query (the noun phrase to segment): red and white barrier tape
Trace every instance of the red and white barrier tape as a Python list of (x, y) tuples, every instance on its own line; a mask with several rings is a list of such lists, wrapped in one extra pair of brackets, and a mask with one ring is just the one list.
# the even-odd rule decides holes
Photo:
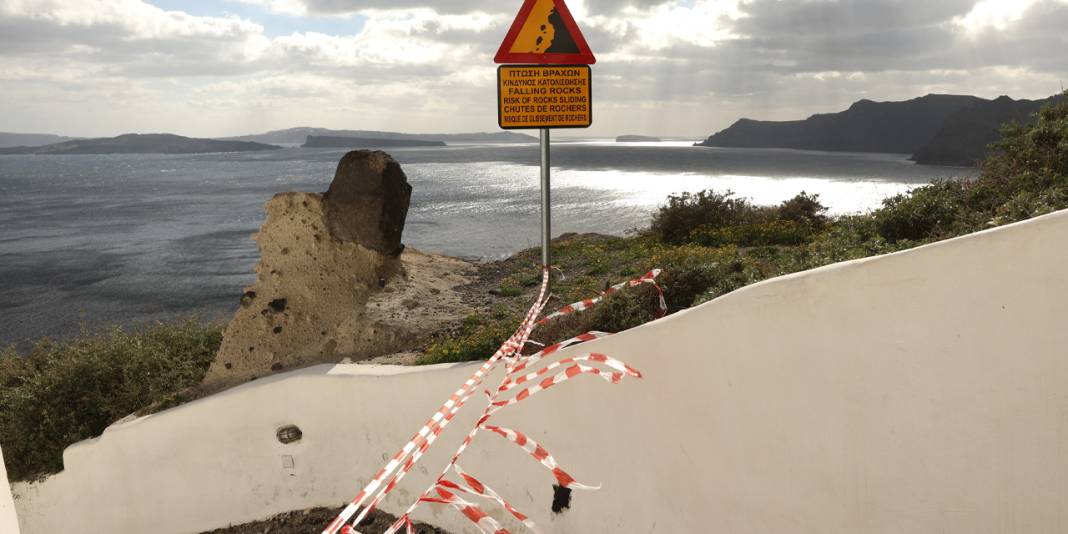
[(481, 428), (501, 436), (516, 444), (547, 468), (557, 480), (560, 486), (571, 489), (596, 490), (601, 486), (590, 486), (579, 483), (570, 475), (560, 468), (554, 457), (542, 446), (522, 433), (511, 429), (483, 424)]
[[(350, 519), (353, 525), (359, 524), (398, 483), (455, 416), (477, 388), (504, 356), (519, 353), (534, 327), (536, 319), (546, 304), (549, 278), (547, 269), (543, 275), (543, 279), (537, 300), (532, 306), (523, 322), (512, 337), (454, 393), (419, 431), (376, 475), (334, 521), (324, 529), (323, 534), (337, 534)], [(369, 498), (371, 502), (360, 511), (360, 508)], [(352, 518), (359, 509), (357, 518)], [(402, 469), (395, 474), (398, 468)]]
[[(501, 408), (517, 404), (534, 395), (582, 374), (591, 374), (599, 377), (613, 384), (619, 384), (627, 374), (641, 379), (641, 374), (632, 369), (628, 372), (607, 372), (599, 368), (576, 363), (563, 371), (542, 381), (535, 385), (520, 390), (518, 394), (511, 398), (506, 400), (491, 402), (490, 406), (497, 408), (490, 412), (494, 413)], [(597, 361), (604, 362), (604, 355), (592, 354), (587, 356), (585, 361)]]
[[(620, 361), (602, 354), (593, 353), (562, 360), (535, 371), (519, 374), (545, 358), (568, 346), (605, 337), (606, 333), (590, 332), (545, 348), (530, 357), (521, 355), (535, 327), (555, 318), (578, 312), (592, 307), (609, 295), (624, 288), (652, 284), (659, 293), (661, 314), (668, 313), (663, 293), (656, 280), (661, 271), (656, 269), (640, 278), (611, 287), (597, 297), (567, 306), (541, 320), (537, 320), (548, 301), (547, 292), (550, 271), (545, 267), (538, 297), (517, 330), (484, 365), (455, 392), (323, 532), (323, 534), (356, 533), (348, 524), (358, 525), (405, 476), (421, 458), (500, 361), (506, 361), (506, 372), (501, 384), (492, 393), (485, 391), (489, 401), (478, 421), (463, 441), (439, 477), (385, 533), (392, 534), (403, 528), (410, 534), (415, 534), (411, 516), (420, 503), (439, 503), (455, 508), (485, 533), (508, 534), (507, 530), (478, 506), (457, 496), (459, 492), (495, 501), (529, 529), (537, 533), (534, 523), (486, 485), (459, 468), (458, 460), (480, 430), (496, 433), (515, 443), (550, 470), (561, 487), (577, 489), (598, 489), (578, 483), (562, 469), (544, 447), (517, 431), (487, 424), (492, 415), (537, 393), (582, 374), (591, 374), (614, 384), (620, 383), (627, 375), (640, 379), (642, 374)], [(564, 370), (523, 389), (509, 399), (497, 400), (501, 395), (565, 366)], [(463, 482), (457, 483), (445, 478), (454, 470)], [(591, 364), (600, 364), (609, 369), (603, 369)]]
[[(483, 533), (504, 534), (508, 534), (508, 531), (501, 526), (496, 520), (476, 505), (461, 498), (439, 485), (434, 490), (440, 497), (422, 497), (418, 502), (436, 503), (449, 505), (457, 509), (480, 529)], [(410, 524), (410, 520), (406, 520), (406, 525)]]
[(536, 525), (525, 515), (520, 512), (493, 490), (479, 480), (463, 471), (457, 463), (453, 469), (459, 477), (464, 481), (465, 485), (457, 485), (446, 479), (443, 479), (440, 484), (447, 487), (451, 487), (471, 494), (487, 498), (495, 501), (499, 504), (529, 529), (537, 534), (538, 530)]
[(614, 383), (621, 381), (624, 374), (633, 376), (637, 378), (641, 378), (641, 374), (620, 361), (602, 354), (593, 353), (582, 356), (569, 358), (555, 362), (543, 368), (525, 375), (513, 378), (509, 383), (497, 390), (502, 393), (515, 388), (529, 381), (544, 375), (553, 370), (565, 365), (581, 362), (595, 362), (602, 363), (618, 371), (618, 373), (612, 373), (610, 381)]
[(661, 316), (666, 315), (668, 310), (662, 289), (657, 283), (656, 278), (663, 272), (659, 269), (655, 269), (637, 279), (615, 285), (607, 289), (598, 296), (593, 298), (583, 300), (564, 307), (539, 321), (539, 325), (545, 323), (553, 319), (588, 309), (600, 302), (608, 296), (625, 288), (634, 287), (644, 284), (652, 284), (658, 292), (659, 296), (659, 304)]

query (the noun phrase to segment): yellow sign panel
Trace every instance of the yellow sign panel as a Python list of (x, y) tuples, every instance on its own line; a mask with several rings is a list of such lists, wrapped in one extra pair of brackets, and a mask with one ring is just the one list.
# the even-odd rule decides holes
[(586, 65), (507, 65), (498, 68), (498, 113), (499, 125), (503, 129), (580, 128), (588, 128), (592, 123), (592, 109), (591, 68)]

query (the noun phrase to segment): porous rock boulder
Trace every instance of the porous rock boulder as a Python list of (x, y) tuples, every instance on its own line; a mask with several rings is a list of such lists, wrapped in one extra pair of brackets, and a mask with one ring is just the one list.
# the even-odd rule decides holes
[(385, 152), (352, 151), (343, 158), (327, 194), (293, 192), (278, 194), (266, 204), (266, 221), (254, 237), (261, 255), (255, 284), (245, 290), (240, 307), (225, 330), (222, 345), (203, 383), (207, 389), (219, 389), (276, 372), (319, 363), (335, 363), (347, 358), (354, 361), (420, 348), (434, 332), (470, 312), (455, 288), (465, 283), (474, 266), (461, 260), (403, 249), (401, 238), (412, 190), (400, 166)]
[(401, 167), (394, 159), (384, 152), (354, 151), (344, 156), (340, 162), (333, 181), (324, 195), (327, 227), (333, 237), (343, 242), (355, 242), (367, 248), (384, 254), (397, 255), (402, 251), (401, 240), (411, 197), (412, 190)]

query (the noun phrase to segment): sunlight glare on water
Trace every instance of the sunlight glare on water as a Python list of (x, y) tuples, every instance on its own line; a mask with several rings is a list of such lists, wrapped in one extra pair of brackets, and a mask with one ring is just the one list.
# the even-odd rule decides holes
[(692, 173), (674, 174), (633, 173), (614, 171), (564, 171), (557, 173), (557, 183), (564, 187), (579, 187), (605, 191), (606, 196), (614, 197), (612, 202), (621, 207), (645, 207), (651, 211), (662, 204), (669, 195), (711, 189), (722, 192), (730, 191), (759, 205), (771, 205), (780, 203), (800, 193), (819, 194), (822, 202), (829, 207), (832, 214), (846, 214), (866, 211), (878, 207), (883, 199), (911, 189), (915, 184), (869, 181), (847, 181), (816, 177), (769, 178), (760, 176), (724, 175), (709, 176)]

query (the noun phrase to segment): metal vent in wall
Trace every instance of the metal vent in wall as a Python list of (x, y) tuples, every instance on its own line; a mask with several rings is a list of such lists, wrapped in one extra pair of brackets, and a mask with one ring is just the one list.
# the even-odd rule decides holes
[(276, 433), (277, 439), (284, 444), (290, 444), (301, 440), (303, 435), (302, 431), (295, 425), (287, 425), (278, 429)]

